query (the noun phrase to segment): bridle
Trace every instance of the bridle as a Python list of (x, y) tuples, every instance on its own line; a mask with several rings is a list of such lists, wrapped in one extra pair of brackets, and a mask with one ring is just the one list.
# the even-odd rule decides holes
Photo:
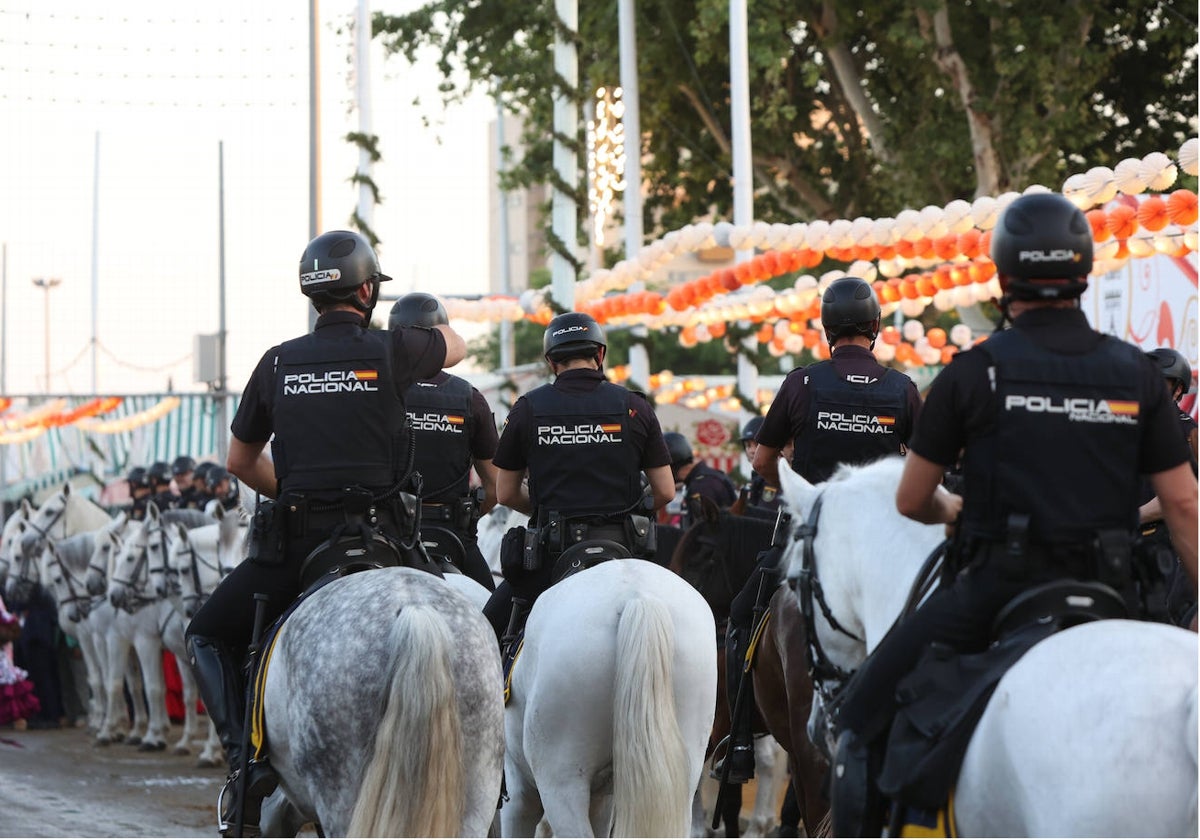
[(862, 639), (842, 626), (833, 615), (827, 602), (819, 579), (814, 546), (823, 499), (823, 492), (815, 500), (806, 521), (794, 529), (792, 539), (803, 543), (801, 569), (797, 574), (788, 576), (789, 587), (796, 593), (804, 622), (809, 673), (827, 709), (833, 709), (843, 686), (853, 675), (853, 671), (847, 671), (831, 661), (820, 642), (815, 625), (815, 605), (819, 607), (823, 616), (832, 629), (861, 644)]
[[(200, 578), (201, 567), (217, 572), (219, 581), (224, 579), (236, 566), (222, 563), (222, 542), (219, 530), (216, 542), (216, 562), (211, 562), (203, 555), (198, 552), (190, 539), (186, 539), (186, 549), (182, 548), (177, 549), (177, 555), (186, 555), (190, 558), (187, 562), (195, 594), (182, 598), (185, 608), (190, 603), (194, 603), (197, 610), (207, 599), (211, 593), (204, 592)], [(176, 574), (180, 571), (178, 565), (170, 570)]]
[[(61, 571), (68, 593), (68, 597), (58, 599), (60, 609), (64, 606), (82, 603), (83, 607), (78, 609), (79, 620), (87, 616), (91, 609), (93, 598), (86, 590), (86, 583), (76, 580), (73, 572), (62, 560), (57, 550), (50, 548), (51, 559), (47, 564), (47, 568), (57, 565)], [(85, 593), (79, 594), (76, 590), (75, 583), (79, 583)]]
[[(156, 573), (166, 576), (167, 572), (165, 530), (161, 522), (157, 522), (151, 527), (148, 523), (145, 528), (143, 544), (138, 547), (140, 551), (127, 580), (114, 575), (112, 581), (123, 586), (132, 594), (126, 598), (124, 609), (131, 613), (143, 606), (158, 599), (146, 593), (152, 575)], [(164, 538), (157, 541), (158, 552), (160, 556), (160, 566), (150, 566), (151, 535), (157, 534)]]
[(63, 532), (62, 536), (66, 536), (66, 523), (65, 518), (68, 508), (68, 501), (64, 496), (62, 507), (55, 511), (49, 522), (44, 528), (37, 523), (33, 517), (26, 520), (26, 525), (37, 533), (40, 539), (44, 541), (50, 538), (50, 532), (59, 521), (63, 519)]

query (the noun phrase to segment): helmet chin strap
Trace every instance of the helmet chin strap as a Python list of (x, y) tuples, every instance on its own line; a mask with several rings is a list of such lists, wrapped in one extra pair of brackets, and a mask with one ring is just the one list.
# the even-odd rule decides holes
[(373, 311), (377, 304), (380, 291), (380, 281), (376, 278), (369, 281), (371, 285), (371, 295), (369, 303), (364, 304), (359, 298), (356, 292), (351, 301), (354, 307), (363, 313), (362, 324), (363, 328), (369, 328), (371, 318)]
[(1000, 311), (1000, 316), (993, 327), (995, 332), (1001, 331), (1010, 320), (1009, 306), (1012, 300), (1011, 294), (1004, 293), (996, 303)]

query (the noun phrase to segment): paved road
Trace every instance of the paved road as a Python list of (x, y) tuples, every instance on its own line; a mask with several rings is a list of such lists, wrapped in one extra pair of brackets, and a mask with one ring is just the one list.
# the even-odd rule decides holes
[(21, 731), (0, 728), (0, 837), (216, 837), (214, 801), (225, 774), (219, 769), (197, 769), (194, 762), (200, 743), (192, 756), (175, 756), (163, 752), (145, 753), (126, 745), (94, 747), (90, 736), (80, 729)]

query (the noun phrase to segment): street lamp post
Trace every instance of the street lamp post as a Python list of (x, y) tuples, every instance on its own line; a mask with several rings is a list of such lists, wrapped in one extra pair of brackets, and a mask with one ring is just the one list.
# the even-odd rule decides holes
[(50, 393), (50, 349), (51, 345), (50, 332), (50, 316), (49, 291), (61, 283), (61, 278), (34, 278), (33, 282), (35, 286), (42, 288), (45, 293), (44, 302), (44, 341), (45, 345), (44, 366), (45, 389), (46, 393)]

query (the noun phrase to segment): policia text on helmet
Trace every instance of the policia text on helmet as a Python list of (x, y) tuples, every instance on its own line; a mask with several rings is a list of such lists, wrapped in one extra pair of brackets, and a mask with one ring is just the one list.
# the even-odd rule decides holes
[(322, 234), (309, 243), (300, 259), (299, 278), (301, 292), (309, 298), (319, 314), (330, 306), (338, 303), (351, 305), (363, 314), (363, 327), (369, 326), (371, 314), (378, 300), (380, 282), (392, 279), (381, 272), (377, 256), (371, 245), (362, 235), (352, 231), (336, 230)]

